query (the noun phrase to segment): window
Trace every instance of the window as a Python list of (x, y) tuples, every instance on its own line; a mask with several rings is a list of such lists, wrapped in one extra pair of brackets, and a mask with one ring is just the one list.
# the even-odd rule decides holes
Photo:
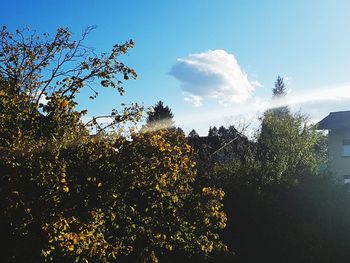
[(344, 184), (349, 184), (350, 182), (350, 175), (344, 175)]
[(343, 140), (342, 155), (343, 156), (350, 156), (350, 140)]

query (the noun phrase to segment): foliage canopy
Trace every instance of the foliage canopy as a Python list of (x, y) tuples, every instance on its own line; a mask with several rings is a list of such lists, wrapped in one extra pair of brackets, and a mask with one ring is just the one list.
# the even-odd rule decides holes
[[(114, 46), (109, 53), (97, 54), (82, 43), (92, 28), (87, 29), (78, 41), (71, 40), (71, 34), (68, 29), (60, 28), (52, 38), (47, 33), (40, 36), (25, 29), (12, 34), (4, 27), (0, 33), (0, 145), (0, 207), (1, 243), (7, 244), (3, 255), (5, 262), (39, 262), (45, 259), (60, 262), (75, 262), (153, 261), (174, 254), (205, 257), (218, 251), (227, 251), (226, 246), (220, 241), (218, 233), (226, 225), (226, 217), (222, 210), (222, 199), (224, 194), (222, 190), (208, 187), (195, 188), (196, 166), (190, 155), (191, 149), (185, 142), (184, 135), (176, 130), (144, 130), (138, 133), (133, 127), (126, 129), (124, 124), (129, 121), (136, 123), (142, 118), (142, 108), (137, 104), (127, 105), (120, 111), (114, 109), (108, 117), (112, 120), (107, 126), (101, 127), (96, 116), (86, 123), (81, 122), (87, 110), (77, 111), (76, 95), (84, 88), (91, 88), (93, 100), (98, 94), (98, 87), (113, 87), (122, 95), (124, 91), (121, 81), (138, 76), (133, 70), (118, 60), (134, 45), (132, 40)], [(97, 127), (97, 133), (93, 136), (89, 132), (90, 127)], [(116, 127), (111, 134), (103, 132), (112, 127)]]

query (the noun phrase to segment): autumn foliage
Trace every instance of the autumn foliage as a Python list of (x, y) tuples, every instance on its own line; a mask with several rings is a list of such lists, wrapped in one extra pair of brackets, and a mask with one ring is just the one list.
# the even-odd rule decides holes
[[(91, 29), (86, 30), (79, 41), (71, 41), (71, 33), (66, 29), (60, 28), (52, 38), (47, 34), (39, 36), (27, 30), (17, 31), (12, 35), (4, 27), (0, 33), (0, 223), (3, 262), (39, 262), (43, 261), (68, 262), (113, 262), (156, 261), (173, 257), (204, 259), (213, 254), (227, 251), (227, 247), (220, 241), (219, 232), (226, 226), (226, 216), (222, 210), (223, 191), (196, 184), (196, 164), (190, 156), (191, 147), (187, 144), (183, 133), (175, 129), (126, 129), (125, 122), (138, 123), (142, 116), (142, 107), (137, 104), (127, 105), (121, 110), (114, 109), (109, 116), (112, 122), (103, 127), (96, 116), (84, 124), (81, 119), (88, 111), (76, 111), (76, 96), (83, 88), (92, 90), (91, 100), (97, 96), (99, 88), (112, 87), (123, 95), (122, 81), (136, 77), (135, 71), (118, 60), (133, 44), (132, 40), (116, 46), (109, 52), (97, 55), (94, 51), (84, 46), (83, 41)], [(91, 127), (97, 128), (97, 134), (93, 135), (89, 132)]]

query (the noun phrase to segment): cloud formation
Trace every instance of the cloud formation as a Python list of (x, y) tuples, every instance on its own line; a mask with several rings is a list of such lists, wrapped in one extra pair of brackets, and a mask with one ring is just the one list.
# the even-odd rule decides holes
[(185, 97), (184, 98), (185, 101), (192, 103), (194, 107), (198, 107), (202, 106), (202, 102), (203, 98), (201, 96), (197, 96), (190, 93), (184, 92), (183, 93)]
[(215, 50), (209, 50), (202, 53), (192, 54), (186, 57), (177, 59), (177, 63), (171, 69), (170, 74), (180, 81), (183, 92), (185, 96), (185, 100), (190, 102), (197, 107), (202, 105), (202, 100), (206, 97), (217, 99), (220, 104), (227, 105), (234, 103), (240, 103), (245, 101), (252, 96), (252, 93), (256, 87), (262, 86), (258, 81), (250, 82), (246, 73), (241, 68), (233, 54), (227, 53), (225, 50), (217, 49)]

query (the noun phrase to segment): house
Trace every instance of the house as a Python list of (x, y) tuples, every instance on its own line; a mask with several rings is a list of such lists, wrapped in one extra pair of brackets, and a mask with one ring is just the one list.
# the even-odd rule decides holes
[(332, 112), (326, 117), (318, 123), (318, 129), (323, 130), (329, 130), (328, 147), (328, 154), (329, 158), (328, 165), (329, 169), (336, 177), (338, 181), (346, 184), (350, 182), (350, 111), (341, 111), (339, 112)]

